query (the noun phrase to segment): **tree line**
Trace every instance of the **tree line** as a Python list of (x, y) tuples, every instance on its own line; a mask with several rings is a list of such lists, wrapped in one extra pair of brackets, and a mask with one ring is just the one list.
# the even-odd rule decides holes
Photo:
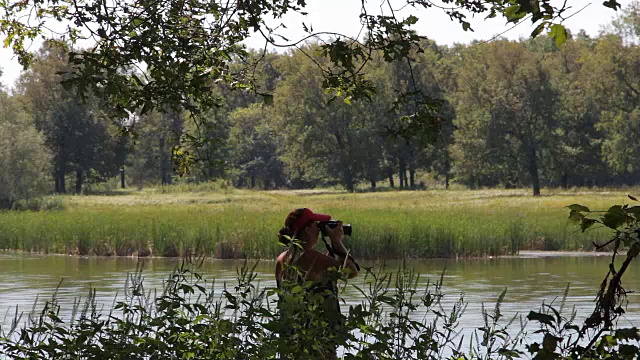
[[(452, 181), (471, 188), (488, 187), (531, 187), (534, 195), (540, 194), (540, 187), (609, 186), (637, 184), (640, 179), (640, 51), (637, 45), (640, 33), (639, 6), (634, 2), (604, 32), (593, 38), (582, 32), (573, 35), (560, 47), (549, 37), (512, 41), (503, 39), (444, 47), (426, 39), (421, 50), (406, 59), (390, 62), (376, 55), (362, 66), (369, 82), (379, 90), (356, 102), (327, 92), (322, 68), (328, 63), (319, 43), (309, 43), (285, 54), (254, 51), (256, 88), (266, 96), (221, 85), (214, 90), (224, 106), (199, 114), (168, 109), (114, 119), (97, 96), (78, 97), (75, 91), (59, 84), (64, 80), (68, 49), (45, 45), (36, 55), (38, 61), (22, 74), (12, 93), (0, 88), (0, 160), (0, 201), (5, 207), (17, 200), (48, 192), (82, 192), (84, 186), (112, 179), (124, 168), (129, 182), (136, 185), (228, 179), (237, 187), (260, 188), (303, 188), (339, 185), (350, 191), (366, 183), (368, 187), (419, 188), (417, 174), (428, 172), (448, 187)], [(237, 68), (249, 68), (240, 61)], [(415, 116), (426, 111), (427, 117)]]

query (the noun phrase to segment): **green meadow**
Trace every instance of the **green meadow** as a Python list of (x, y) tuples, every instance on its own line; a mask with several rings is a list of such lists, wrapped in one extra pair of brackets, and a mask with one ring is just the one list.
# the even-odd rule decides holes
[(595, 229), (582, 234), (576, 225), (567, 221), (569, 204), (579, 203), (602, 211), (612, 205), (630, 202), (626, 194), (634, 194), (634, 189), (612, 190), (544, 190), (541, 197), (531, 197), (529, 189), (509, 190), (434, 190), (349, 193), (335, 190), (259, 191), (198, 187), (148, 189), (141, 191), (115, 191), (105, 195), (61, 196), (65, 209), (53, 211), (0, 211), (0, 250), (28, 252), (110, 256), (179, 256), (197, 251), (211, 257), (224, 258), (272, 258), (281, 251), (276, 235), (288, 212), (297, 207), (308, 207), (317, 212), (323, 212), (353, 225), (353, 236), (346, 242), (355, 255), (362, 258), (387, 258), (472, 257), (516, 254), (521, 250), (547, 250), (592, 251), (594, 241), (606, 240), (611, 233), (604, 229)]

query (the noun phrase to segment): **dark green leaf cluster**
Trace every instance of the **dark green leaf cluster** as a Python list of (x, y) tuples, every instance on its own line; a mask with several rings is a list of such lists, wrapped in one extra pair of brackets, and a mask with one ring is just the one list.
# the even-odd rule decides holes
[[(108, 3), (98, 0), (56, 0), (11, 2), (4, 0), (0, 4), (4, 11), (0, 19), (0, 31), (5, 35), (4, 44), (11, 47), (26, 68), (34, 58), (24, 43), (39, 37), (50, 39), (59, 37), (74, 44), (81, 40), (92, 40), (91, 48), (81, 51), (69, 50), (70, 76), (64, 81), (82, 93), (97, 93), (105, 99), (114, 112), (122, 116), (135, 111), (147, 112), (158, 108), (185, 109), (194, 112), (220, 106), (221, 100), (212, 92), (217, 83), (224, 83), (233, 88), (257, 91), (252, 74), (256, 64), (248, 62), (248, 55), (242, 42), (256, 32), (261, 34), (267, 43), (279, 47), (296, 47), (307, 39), (328, 35), (335, 37), (324, 45), (324, 52), (331, 64), (323, 67), (327, 80), (323, 87), (348, 99), (369, 98), (374, 87), (362, 77), (361, 68), (374, 57), (373, 52), (381, 51), (386, 62), (410, 58), (411, 51), (420, 51), (420, 37), (410, 28), (420, 20), (414, 15), (399, 19), (391, 2), (381, 15), (371, 15), (367, 9), (367, 1), (363, 1), (359, 20), (363, 25), (364, 39), (354, 39), (335, 32), (314, 33), (303, 23), (307, 36), (299, 40), (289, 40), (278, 33), (278, 27), (286, 28), (285, 23), (275, 27), (268, 25), (269, 19), (281, 19), (283, 15), (294, 12), (305, 15), (306, 1), (276, 0), (239, 1), (235, 2), (191, 0), (143, 0), (134, 2), (117, 0)], [(454, 0), (446, 0), (441, 8), (451, 19), (460, 23), (465, 30), (472, 30), (465, 18), (469, 15), (488, 13), (489, 18), (502, 14), (510, 21), (519, 21), (527, 13), (538, 26), (533, 36), (548, 28), (558, 44), (565, 42), (567, 32), (560, 23), (569, 7), (566, 2), (560, 7), (553, 7), (550, 0)], [(422, 10), (435, 7), (431, 0), (406, 1), (406, 5)], [(245, 68), (234, 70), (230, 63), (237, 60), (245, 61)], [(608, 1), (605, 6), (615, 8), (621, 6), (615, 1)], [(60, 32), (49, 30), (57, 27), (65, 29)]]

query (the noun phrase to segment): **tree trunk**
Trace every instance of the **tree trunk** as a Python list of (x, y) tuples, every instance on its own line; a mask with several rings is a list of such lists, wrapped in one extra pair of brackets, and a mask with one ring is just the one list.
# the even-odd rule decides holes
[(568, 175), (566, 170), (565, 170), (561, 178), (561, 185), (563, 189), (568, 189)]
[(537, 161), (537, 157), (536, 150), (532, 149), (530, 152), (529, 161), (529, 172), (531, 177), (533, 189), (533, 196), (540, 196), (540, 182)]
[(53, 177), (54, 175), (54, 181), (55, 193), (60, 193), (60, 187), (59, 178), (57, 172), (54, 172)]
[[(354, 183), (352, 171), (349, 165), (349, 160), (347, 155), (348, 151), (343, 141), (342, 135), (337, 131), (335, 131), (334, 134), (338, 146), (340, 159), (339, 163), (341, 164), (342, 171), (343, 183), (346, 188), (348, 192), (354, 192)], [(350, 145), (351, 142), (351, 138), (347, 135), (347, 141)]]
[(446, 173), (445, 176), (445, 189), (449, 190), (450, 180), (449, 173)]
[(409, 177), (410, 183), (410, 187), (411, 189), (415, 189), (415, 167), (413, 163), (413, 162), (410, 163), (409, 172), (410, 176)]
[(407, 183), (406, 178), (406, 166), (405, 162), (403, 158), (399, 158), (399, 177), (400, 187), (401, 189), (405, 187), (406, 187)]
[(124, 166), (120, 168), (120, 176), (121, 188), (124, 189), (125, 187), (125, 170)]
[(76, 173), (75, 194), (81, 194), (82, 188), (83, 177), (83, 173), (82, 169), (78, 169), (77, 168)]
[(353, 176), (350, 169), (348, 167), (344, 167), (344, 174), (343, 172), (345, 186), (348, 192), (354, 192), (354, 185)]
[(59, 169), (57, 174), (59, 189), (58, 193), (65, 194), (66, 192), (66, 184), (65, 180), (66, 170), (64, 166), (65, 165), (61, 165)]
[(250, 187), (251, 189), (255, 188), (256, 177), (255, 175), (251, 175), (250, 178)]
[(408, 163), (409, 171), (409, 186), (411, 189), (415, 189), (415, 174), (416, 170), (414, 149), (412, 145), (409, 148), (409, 165)]
[(387, 175), (389, 180), (389, 184), (391, 188), (395, 188), (393, 175), (393, 170), (391, 166), (388, 166), (387, 169)]
[(166, 161), (165, 150), (165, 140), (164, 136), (160, 136), (159, 139), (160, 162), (160, 171), (161, 185), (166, 185), (167, 175)]
[(369, 180), (371, 184), (371, 188), (374, 190), (376, 189), (377, 181), (377, 175), (379, 171), (378, 163), (376, 159), (372, 157), (369, 157), (368, 162), (367, 171), (367, 175)]

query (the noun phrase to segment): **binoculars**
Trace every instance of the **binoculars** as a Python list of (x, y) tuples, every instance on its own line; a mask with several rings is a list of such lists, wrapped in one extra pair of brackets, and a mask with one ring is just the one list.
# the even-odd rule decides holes
[[(326, 228), (328, 228), (332, 229), (338, 226), (338, 220), (329, 220), (331, 221), (322, 222), (318, 222), (318, 226), (324, 236), (327, 236)], [(342, 226), (344, 231), (344, 235), (351, 236), (352, 232), (352, 228), (351, 224), (343, 224)]]

